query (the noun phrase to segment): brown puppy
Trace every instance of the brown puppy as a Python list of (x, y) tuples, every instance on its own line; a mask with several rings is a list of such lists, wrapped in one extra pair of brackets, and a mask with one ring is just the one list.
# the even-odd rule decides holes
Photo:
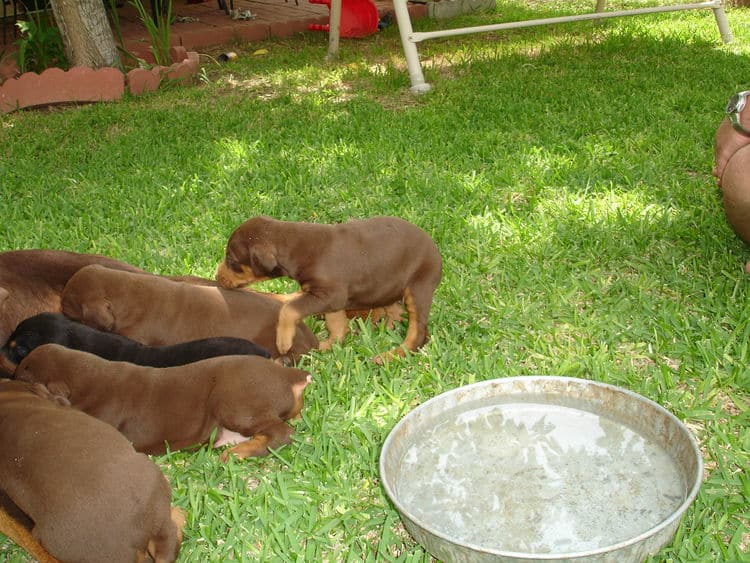
[(15, 328), (22, 320), (42, 312), (60, 312), (60, 295), (69, 278), (82, 267), (91, 264), (101, 264), (108, 267), (131, 271), (142, 271), (128, 264), (102, 256), (53, 250), (28, 249), (4, 252), (0, 253), (0, 342), (5, 342)]
[(54, 557), (62, 561), (134, 563), (148, 556), (158, 562), (170, 562), (176, 559), (182, 539), (184, 516), (180, 510), (170, 507), (171, 494), (168, 483), (159, 469), (146, 455), (136, 453), (126, 438), (108, 425), (75, 409), (58, 404), (43, 386), (26, 382), (3, 380), (0, 386), (0, 487), (17, 506), (33, 520), (32, 536)]
[(62, 294), (62, 312), (69, 317), (98, 329), (116, 333), (150, 346), (170, 345), (198, 339), (222, 336), (244, 338), (256, 343), (270, 352), (273, 358), (287, 354), (292, 361), (296, 361), (300, 355), (318, 347), (318, 342), (311, 330), (302, 323), (292, 335), (292, 346), (280, 353), (276, 346), (276, 323), (282, 304), (279, 300), (254, 292), (232, 291), (221, 288), (177, 282), (151, 275), (119, 271), (94, 265), (83, 268), (71, 277)]
[(280, 312), (276, 346), (282, 352), (290, 347), (297, 322), (310, 315), (324, 313), (329, 334), (328, 340), (320, 345), (323, 349), (343, 339), (348, 330), (345, 310), (368, 309), (393, 305), (403, 300), (408, 313), (407, 336), (400, 347), (375, 359), (381, 361), (421, 346), (427, 338), (427, 323), (434, 292), (441, 279), (442, 260), (438, 248), (430, 237), (415, 225), (394, 217), (380, 217), (334, 225), (279, 221), (269, 217), (262, 216), (250, 219), (238, 227), (229, 238), (224, 261), (219, 265), (216, 278), (223, 287), (233, 288), (280, 276), (288, 276), (300, 284), (301, 290), (286, 301)]
[(33, 350), (19, 365), (15, 373), (17, 379), (42, 383), (54, 393), (68, 399), (73, 406), (115, 427), (132, 442), (136, 450), (156, 455), (165, 452), (165, 442), (174, 450), (209, 442), (213, 430), (218, 429), (215, 447), (227, 444), (238, 444), (221, 455), (224, 462), (230, 452), (241, 458), (268, 454), (268, 450), (290, 442), (293, 430), (283, 421), (297, 416), (303, 407), (303, 390), (311, 381), (310, 374), (299, 369), (283, 367), (269, 360), (255, 356), (221, 356), (177, 367), (155, 368), (120, 362), (112, 362), (91, 354), (53, 344), (45, 344)]
[[(717, 130), (715, 140), (715, 165), (712, 172), (716, 179), (722, 193), (724, 209), (727, 220), (743, 241), (750, 244), (750, 174), (750, 135), (735, 130), (725, 116)], [(740, 115), (742, 122), (746, 124), (750, 122), (750, 104), (746, 104)], [(745, 267), (750, 271), (750, 261)]]

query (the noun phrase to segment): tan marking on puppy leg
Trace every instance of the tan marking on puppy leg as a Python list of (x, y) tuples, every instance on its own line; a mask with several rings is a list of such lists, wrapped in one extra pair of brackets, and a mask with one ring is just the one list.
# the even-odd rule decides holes
[(239, 459), (256, 456), (263, 456), (269, 454), (269, 448), (277, 448), (291, 442), (291, 437), (293, 433), (293, 429), (278, 418), (275, 420), (260, 424), (263, 429), (253, 434), (253, 438), (239, 443), (228, 450), (224, 451), (221, 456), (221, 461), (226, 462), (230, 454), (234, 454)]
[(178, 535), (178, 540), (181, 542), (183, 538), (183, 530), (186, 524), (187, 519), (187, 515), (185, 511), (179, 507), (175, 506), (171, 506), (170, 517), (172, 521), (175, 525), (177, 529)]
[(327, 350), (331, 348), (333, 344), (341, 342), (349, 331), (348, 320), (346, 312), (347, 311), (342, 310), (324, 314), (326, 325), (329, 335), (328, 339), (320, 343), (319, 348), (321, 350)]
[[(142, 561), (152, 561), (155, 563), (169, 563), (174, 561), (183, 540), (183, 529), (186, 523), (186, 513), (180, 508), (175, 506), (171, 506), (170, 513), (170, 519), (174, 527), (174, 536), (171, 530), (161, 530), (158, 536), (149, 541), (147, 550), (148, 560), (145, 554)], [(137, 561), (140, 561), (141, 553), (140, 550), (137, 554)]]
[(268, 446), (269, 438), (264, 435), (255, 435), (252, 439), (244, 441), (225, 451), (220, 455), (220, 460), (225, 463), (228, 461), (230, 453), (234, 455), (239, 459), (244, 459), (248, 457), (254, 457), (268, 455)]
[(284, 355), (291, 349), (296, 330), (296, 325), (301, 317), (298, 311), (287, 303), (282, 306), (279, 313), (279, 317), (277, 327), (276, 342), (277, 350), (280, 355)]
[(411, 291), (407, 288), (404, 294), (404, 303), (405, 303), (408, 315), (408, 326), (406, 336), (402, 344), (402, 347), (413, 351), (421, 344), (419, 335), (420, 331), (418, 319), (417, 309)]
[(40, 563), (61, 563), (55, 558), (49, 554), (33, 536), (30, 530), (14, 519), (4, 508), (0, 508), (0, 531), (14, 542)]
[(376, 356), (372, 359), (376, 364), (381, 365), (396, 357), (403, 357), (407, 350), (410, 351), (416, 350), (421, 343), (419, 341), (424, 339), (420, 335), (420, 330), (418, 320), (417, 309), (411, 291), (407, 288), (404, 293), (404, 302), (408, 315), (408, 325), (406, 337), (400, 346), (389, 351)]

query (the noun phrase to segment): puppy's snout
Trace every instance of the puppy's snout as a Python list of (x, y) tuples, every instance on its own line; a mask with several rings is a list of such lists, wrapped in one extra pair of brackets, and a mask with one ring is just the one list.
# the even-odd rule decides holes
[(224, 261), (222, 261), (218, 266), (215, 275), (216, 279), (220, 286), (231, 289), (238, 287), (240, 285), (234, 277)]

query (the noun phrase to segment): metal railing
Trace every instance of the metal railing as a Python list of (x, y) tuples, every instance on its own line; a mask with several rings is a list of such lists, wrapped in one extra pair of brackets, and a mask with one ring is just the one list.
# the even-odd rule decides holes
[(733, 40), (721, 0), (713, 0), (699, 3), (652, 7), (604, 12), (604, 1), (597, 2), (596, 11), (592, 13), (567, 16), (519, 21), (471, 27), (457, 28), (428, 32), (413, 32), (406, 0), (393, 0), (394, 7), (410, 79), (412, 92), (421, 93), (431, 90), (431, 85), (425, 82), (416, 44), (429, 39), (526, 27), (627, 16), (686, 10), (705, 9), (713, 10), (722, 40), (727, 44)]

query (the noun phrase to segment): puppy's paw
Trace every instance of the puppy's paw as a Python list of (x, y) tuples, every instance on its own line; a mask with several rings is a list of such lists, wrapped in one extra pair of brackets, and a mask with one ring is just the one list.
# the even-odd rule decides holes
[(276, 344), (277, 349), (279, 354), (284, 355), (291, 349), (295, 332), (293, 325), (290, 330), (284, 330), (280, 327), (277, 333)]
[(263, 434), (258, 434), (251, 439), (241, 442), (226, 450), (221, 454), (220, 459), (225, 464), (231, 454), (240, 460), (250, 457), (257, 457), (264, 456), (268, 454), (269, 437)]
[(391, 330), (395, 327), (396, 323), (401, 323), (404, 319), (404, 309), (400, 302), (396, 302), (396, 303), (389, 305), (384, 308), (385, 314), (385, 325), (387, 329)]
[(318, 349), (322, 351), (327, 351), (331, 349), (335, 343), (339, 342), (339, 340), (331, 338), (329, 338), (319, 343)]
[(281, 308), (279, 312), (276, 335), (276, 346), (279, 355), (284, 355), (291, 349), (296, 331), (296, 323), (300, 320), (300, 316), (296, 310), (288, 304), (284, 304)]
[(383, 365), (395, 358), (404, 357), (406, 352), (403, 347), (398, 347), (386, 352), (382, 353), (375, 356), (372, 359), (373, 362), (378, 365)]
[(371, 360), (377, 365), (383, 366), (390, 358), (386, 358), (387, 354), (379, 354), (377, 355), (372, 357)]

